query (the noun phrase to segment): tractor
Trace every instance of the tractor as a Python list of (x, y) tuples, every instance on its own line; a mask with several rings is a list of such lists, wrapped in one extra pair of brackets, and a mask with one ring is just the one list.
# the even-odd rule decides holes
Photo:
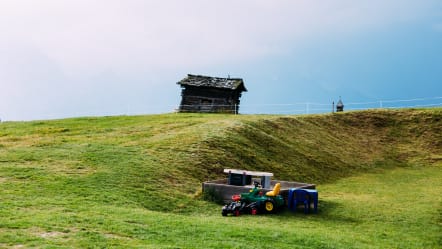
[(232, 202), (226, 205), (222, 209), (222, 215), (226, 217), (229, 213), (236, 216), (247, 213), (253, 214), (262, 213), (273, 213), (284, 206), (285, 203), (283, 197), (279, 195), (280, 187), (280, 183), (277, 183), (272, 191), (270, 191), (264, 194), (261, 188), (259, 188), (259, 182), (254, 183), (254, 188), (250, 190), (250, 192), (232, 196)]

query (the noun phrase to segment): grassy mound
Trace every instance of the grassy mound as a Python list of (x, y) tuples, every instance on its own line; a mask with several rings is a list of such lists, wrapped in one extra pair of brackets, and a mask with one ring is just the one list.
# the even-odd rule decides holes
[[(245, 240), (238, 239), (246, 244), (248, 232), (236, 229), (218, 218), (218, 206), (202, 201), (199, 195), (202, 181), (224, 177), (223, 168), (236, 168), (274, 172), (277, 179), (309, 182), (324, 185), (323, 215), (310, 221), (315, 225), (325, 221), (326, 217), (344, 219), (333, 207), (342, 203), (335, 201), (337, 197), (332, 190), (345, 178), (400, 169), (431, 173), (428, 182), (437, 183), (442, 159), (442, 108), (420, 110), (381, 110), (305, 116), (178, 114), (87, 118), (26, 122), (8, 122), (0, 124), (0, 242), (0, 247), (52, 245), (82, 247), (107, 247), (114, 242), (117, 247), (140, 247), (153, 239), (142, 235), (177, 236), (177, 240), (161, 239), (151, 248), (178, 247), (186, 234), (201, 233), (201, 228), (209, 231), (208, 239), (222, 240), (231, 235), (228, 231), (219, 237), (215, 231), (221, 226), (246, 236)], [(331, 246), (320, 241), (332, 236), (323, 233), (331, 227), (311, 230), (320, 237), (318, 241), (304, 241), (296, 236), (292, 239), (298, 243), (312, 243), (322, 248), (347, 247), (352, 241), (336, 237)], [(167, 230), (188, 225), (194, 230), (175, 233)], [(162, 221), (155, 233), (145, 225)], [(293, 236), (275, 226), (270, 226), (278, 233)], [(194, 248), (216, 247), (211, 244), (202, 244)], [(366, 182), (380, 184), (378, 178)], [(182, 247), (192, 248), (192, 240)], [(269, 224), (275, 221), (270, 217), (265, 219)], [(329, 225), (334, 227), (343, 225), (339, 222)], [(232, 244), (220, 244), (226, 247), (236, 247)], [(425, 180), (424, 175), (419, 175), (421, 182)], [(433, 188), (437, 194), (441, 186)], [(357, 208), (349, 207), (357, 215)], [(436, 210), (442, 210), (438, 202)], [(308, 230), (304, 235), (313, 235)], [(352, 236), (350, 228), (347, 235)]]
[(404, 166), (410, 163), (432, 164), (441, 161), (442, 143), (442, 125), (440, 109), (430, 110), (368, 111), (329, 115), (314, 115), (294, 117), (281, 117), (265, 118), (250, 121), (246, 120), (239, 126), (231, 128), (227, 134), (206, 142), (210, 151), (215, 152), (202, 154), (204, 165), (220, 165), (214, 169), (219, 170), (224, 167), (236, 167), (255, 170), (273, 171), (278, 179), (295, 179), (309, 182), (322, 183), (331, 181), (360, 172), (364, 172), (388, 166)]
[(355, 112), (331, 115), (290, 116), (244, 116), (222, 115), (178, 114), (126, 117), (83, 118), (19, 123), (2, 123), (0, 133), (0, 163), (2, 171), (1, 182), (12, 180), (25, 181), (30, 188), (33, 183), (39, 186), (33, 194), (64, 197), (69, 195), (103, 201), (140, 204), (146, 208), (159, 211), (183, 210), (192, 203), (202, 181), (226, 177), (222, 172), (223, 168), (236, 168), (274, 172), (277, 179), (309, 182), (321, 184), (358, 173), (395, 166), (404, 166), (411, 162), (424, 164), (440, 162), (442, 152), (441, 109), (424, 110), (376, 111)]

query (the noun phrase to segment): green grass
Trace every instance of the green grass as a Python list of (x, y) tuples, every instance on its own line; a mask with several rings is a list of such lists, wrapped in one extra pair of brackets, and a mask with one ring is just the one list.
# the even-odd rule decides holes
[[(8, 122), (0, 124), (0, 248), (253, 248), (436, 248), (442, 245), (442, 194), (442, 109), (349, 112), (341, 114), (299, 116), (178, 114), (71, 119), (27, 122)], [(286, 211), (277, 215), (260, 216), (222, 217), (218, 205), (203, 200), (200, 191), (202, 181), (224, 177), (222, 169), (231, 168), (272, 171), (278, 179), (311, 182), (318, 184), (320, 196), (319, 213), (313, 216)]]

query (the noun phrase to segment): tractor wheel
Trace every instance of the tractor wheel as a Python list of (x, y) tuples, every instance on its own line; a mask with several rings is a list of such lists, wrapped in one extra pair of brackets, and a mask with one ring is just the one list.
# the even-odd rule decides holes
[(266, 200), (264, 203), (264, 210), (268, 213), (272, 213), (274, 212), (276, 207), (275, 208), (275, 204), (273, 200)]

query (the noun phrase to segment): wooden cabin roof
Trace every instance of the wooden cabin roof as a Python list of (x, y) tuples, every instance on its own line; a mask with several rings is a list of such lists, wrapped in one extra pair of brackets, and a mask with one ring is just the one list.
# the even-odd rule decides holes
[(187, 77), (178, 82), (177, 84), (184, 86), (206, 87), (223, 89), (234, 90), (247, 91), (247, 89), (245, 88), (243, 80), (240, 78), (222, 78), (206, 76), (188, 74)]

